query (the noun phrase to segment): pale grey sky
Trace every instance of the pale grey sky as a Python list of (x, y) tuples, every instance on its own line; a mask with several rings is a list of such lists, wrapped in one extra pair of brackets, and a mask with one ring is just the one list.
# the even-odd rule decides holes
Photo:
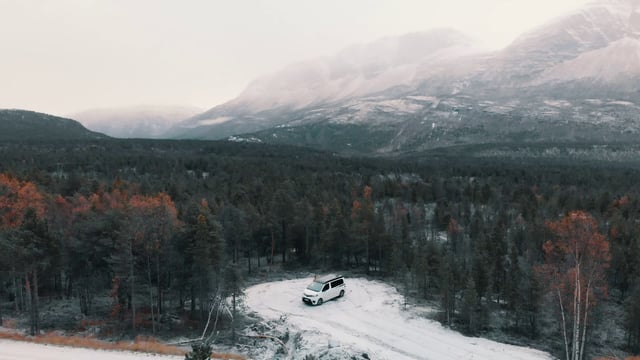
[(373, 41), (381, 37), (450, 26), (478, 39), (490, 48), (502, 48), (523, 32), (581, 6), (585, 0), (225, 0), (0, 0), (0, 108), (20, 108), (62, 115), (68, 115), (85, 109), (142, 105), (191, 105), (206, 109), (231, 99), (240, 93), (252, 79), (279, 69), (292, 62), (332, 54), (349, 45)]

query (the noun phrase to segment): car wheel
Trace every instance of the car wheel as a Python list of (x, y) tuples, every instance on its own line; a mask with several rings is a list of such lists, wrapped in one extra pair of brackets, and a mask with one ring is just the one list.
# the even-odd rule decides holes
[(317, 305), (322, 305), (323, 301), (323, 300), (324, 299), (320, 298), (317, 303)]
[(345, 292), (343, 291), (345, 290), (341, 290), (339, 296), (339, 297), (343, 297)]

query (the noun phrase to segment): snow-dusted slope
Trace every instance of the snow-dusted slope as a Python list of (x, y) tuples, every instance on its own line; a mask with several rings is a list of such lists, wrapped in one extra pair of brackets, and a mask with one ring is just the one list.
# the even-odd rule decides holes
[(391, 87), (411, 84), (416, 78), (418, 68), (424, 68), (473, 51), (470, 40), (463, 35), (452, 30), (439, 29), (424, 33), (416, 33), (395, 37), (384, 38), (369, 44), (353, 46), (344, 50), (332, 57), (294, 64), (276, 73), (254, 81), (234, 102), (244, 104), (254, 112), (280, 107), (298, 109), (312, 105), (333, 102), (351, 97), (362, 96), (382, 91)]
[(589, 79), (609, 83), (622, 82), (635, 77), (640, 77), (640, 39), (626, 37), (611, 43), (606, 47), (584, 53), (573, 59), (564, 62), (547, 71), (542, 77), (542, 81), (567, 81), (583, 79)]
[[(454, 331), (444, 328), (438, 323), (418, 316), (416, 309), (403, 310), (401, 296), (390, 286), (380, 282), (361, 279), (345, 279), (347, 291), (344, 297), (313, 307), (303, 304), (301, 300), (302, 291), (310, 282), (311, 278), (259, 284), (246, 289), (246, 303), (250, 309), (267, 319), (274, 320), (286, 318), (287, 323), (301, 331), (303, 348), (291, 358), (302, 358), (308, 354), (318, 354), (327, 351), (327, 347), (337, 347), (353, 354), (367, 353), (371, 359), (402, 360), (406, 359), (437, 360), (461, 359), (512, 360), (534, 360), (551, 359), (549, 354), (528, 348), (503, 344), (481, 338), (466, 337)], [(264, 354), (264, 359), (271, 359), (270, 354)]]
[(136, 107), (102, 109), (93, 109), (84, 111), (71, 116), (71, 118), (76, 119), (89, 129), (103, 133), (113, 137), (124, 138), (158, 138), (163, 134), (173, 125), (199, 113), (201, 109), (185, 106), (140, 106)]
[[(431, 75), (439, 69), (450, 65), (454, 59), (477, 52), (467, 37), (456, 31), (445, 29), (438, 29), (427, 32), (407, 34), (401, 36), (384, 38), (372, 43), (353, 46), (344, 50), (333, 56), (296, 63), (288, 66), (282, 70), (255, 80), (235, 99), (183, 122), (169, 131), (167, 136), (178, 137), (191, 137), (203, 134), (203, 127), (210, 127), (211, 135), (218, 138), (247, 131), (255, 131), (274, 125), (269, 120), (278, 114), (300, 110), (322, 105), (334, 104), (338, 102), (381, 92), (391, 88), (412, 86), (427, 75)], [(222, 123), (234, 122), (233, 127)]]
[(615, 42), (626, 37), (640, 37), (640, 17), (637, 0), (597, 0), (573, 12), (566, 14), (521, 35), (510, 45), (498, 53), (491, 60), (487, 71), (481, 74), (482, 79), (489, 82), (505, 82), (509, 85), (523, 85), (518, 82), (531, 80), (542, 72), (562, 62), (573, 59), (583, 53), (606, 47)]

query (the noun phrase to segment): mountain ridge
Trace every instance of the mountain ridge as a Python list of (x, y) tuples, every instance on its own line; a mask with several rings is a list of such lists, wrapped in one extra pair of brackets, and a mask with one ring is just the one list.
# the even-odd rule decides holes
[[(237, 98), (191, 118), (169, 131), (170, 137), (184, 138), (194, 134), (201, 136), (207, 121), (220, 128), (220, 138), (231, 135), (237, 126), (224, 123), (234, 120), (254, 131), (260, 130), (273, 125), (268, 119), (272, 113), (293, 112), (310, 107), (335, 103), (354, 97), (363, 96), (386, 90), (395, 86), (409, 86), (415, 82), (415, 74), (419, 69), (445, 61), (452, 56), (448, 52), (470, 53), (475, 50), (470, 47), (470, 39), (459, 32), (448, 29), (435, 29), (429, 32), (411, 33), (396, 37), (383, 38), (371, 43), (351, 46), (339, 52), (334, 56), (293, 63), (273, 74), (263, 76), (251, 82)], [(418, 43), (423, 44), (415, 58), (408, 55), (412, 46)], [(363, 58), (366, 62), (358, 64), (353, 61), (354, 58)], [(384, 55), (389, 48), (397, 50), (390, 55)], [(392, 62), (390, 57), (393, 57), (399, 61)]]
[[(412, 150), (459, 143), (476, 143), (503, 139), (529, 141), (626, 139), (640, 130), (640, 120), (636, 114), (640, 101), (639, 82), (633, 81), (640, 73), (640, 58), (625, 55), (640, 48), (640, 0), (608, 0), (594, 2), (524, 33), (503, 49), (491, 52), (476, 52), (463, 35), (443, 29), (420, 35), (424, 48), (420, 56), (396, 55), (388, 44), (412, 37), (408, 36), (368, 43), (370, 53), (387, 53), (381, 60), (366, 62), (360, 68), (371, 72), (330, 71), (317, 66), (309, 73), (304, 65), (264, 77), (253, 83), (237, 98), (184, 121), (169, 132), (170, 137), (209, 139), (234, 138), (315, 146), (330, 150), (327, 144), (341, 148), (356, 147), (354, 137), (375, 135), (379, 142), (377, 146), (367, 145), (362, 151), (378, 153)], [(358, 92), (353, 78), (363, 74), (371, 74), (365, 87), (368, 91)], [(357, 57), (345, 49), (333, 58), (355, 62)], [(326, 84), (335, 84), (340, 91), (326, 91), (331, 96), (323, 95), (324, 89), (334, 89)], [(315, 79), (310, 85), (301, 80)], [(338, 126), (350, 126), (349, 130), (342, 129)]]

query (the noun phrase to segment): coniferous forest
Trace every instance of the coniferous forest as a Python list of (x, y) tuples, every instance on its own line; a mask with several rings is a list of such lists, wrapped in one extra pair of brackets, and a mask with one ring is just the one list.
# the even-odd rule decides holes
[[(393, 283), (409, 302), (434, 304), (438, 310), (437, 320), (466, 334), (493, 337), (513, 343), (531, 345), (567, 358), (640, 353), (640, 164), (628, 162), (476, 156), (468, 150), (428, 152), (400, 158), (357, 158), (300, 148), (249, 143), (107, 139), (88, 141), (64, 141), (4, 142), (0, 147), (0, 320), (17, 319), (33, 334), (52, 329), (73, 330), (91, 323), (100, 324), (103, 336), (166, 335), (202, 332), (218, 298), (241, 297), (244, 285), (289, 272), (329, 271), (368, 276)], [(239, 316), (222, 315), (218, 324), (227, 342), (235, 342)], [(52, 315), (44, 311), (52, 302), (66, 304), (72, 311)]]

